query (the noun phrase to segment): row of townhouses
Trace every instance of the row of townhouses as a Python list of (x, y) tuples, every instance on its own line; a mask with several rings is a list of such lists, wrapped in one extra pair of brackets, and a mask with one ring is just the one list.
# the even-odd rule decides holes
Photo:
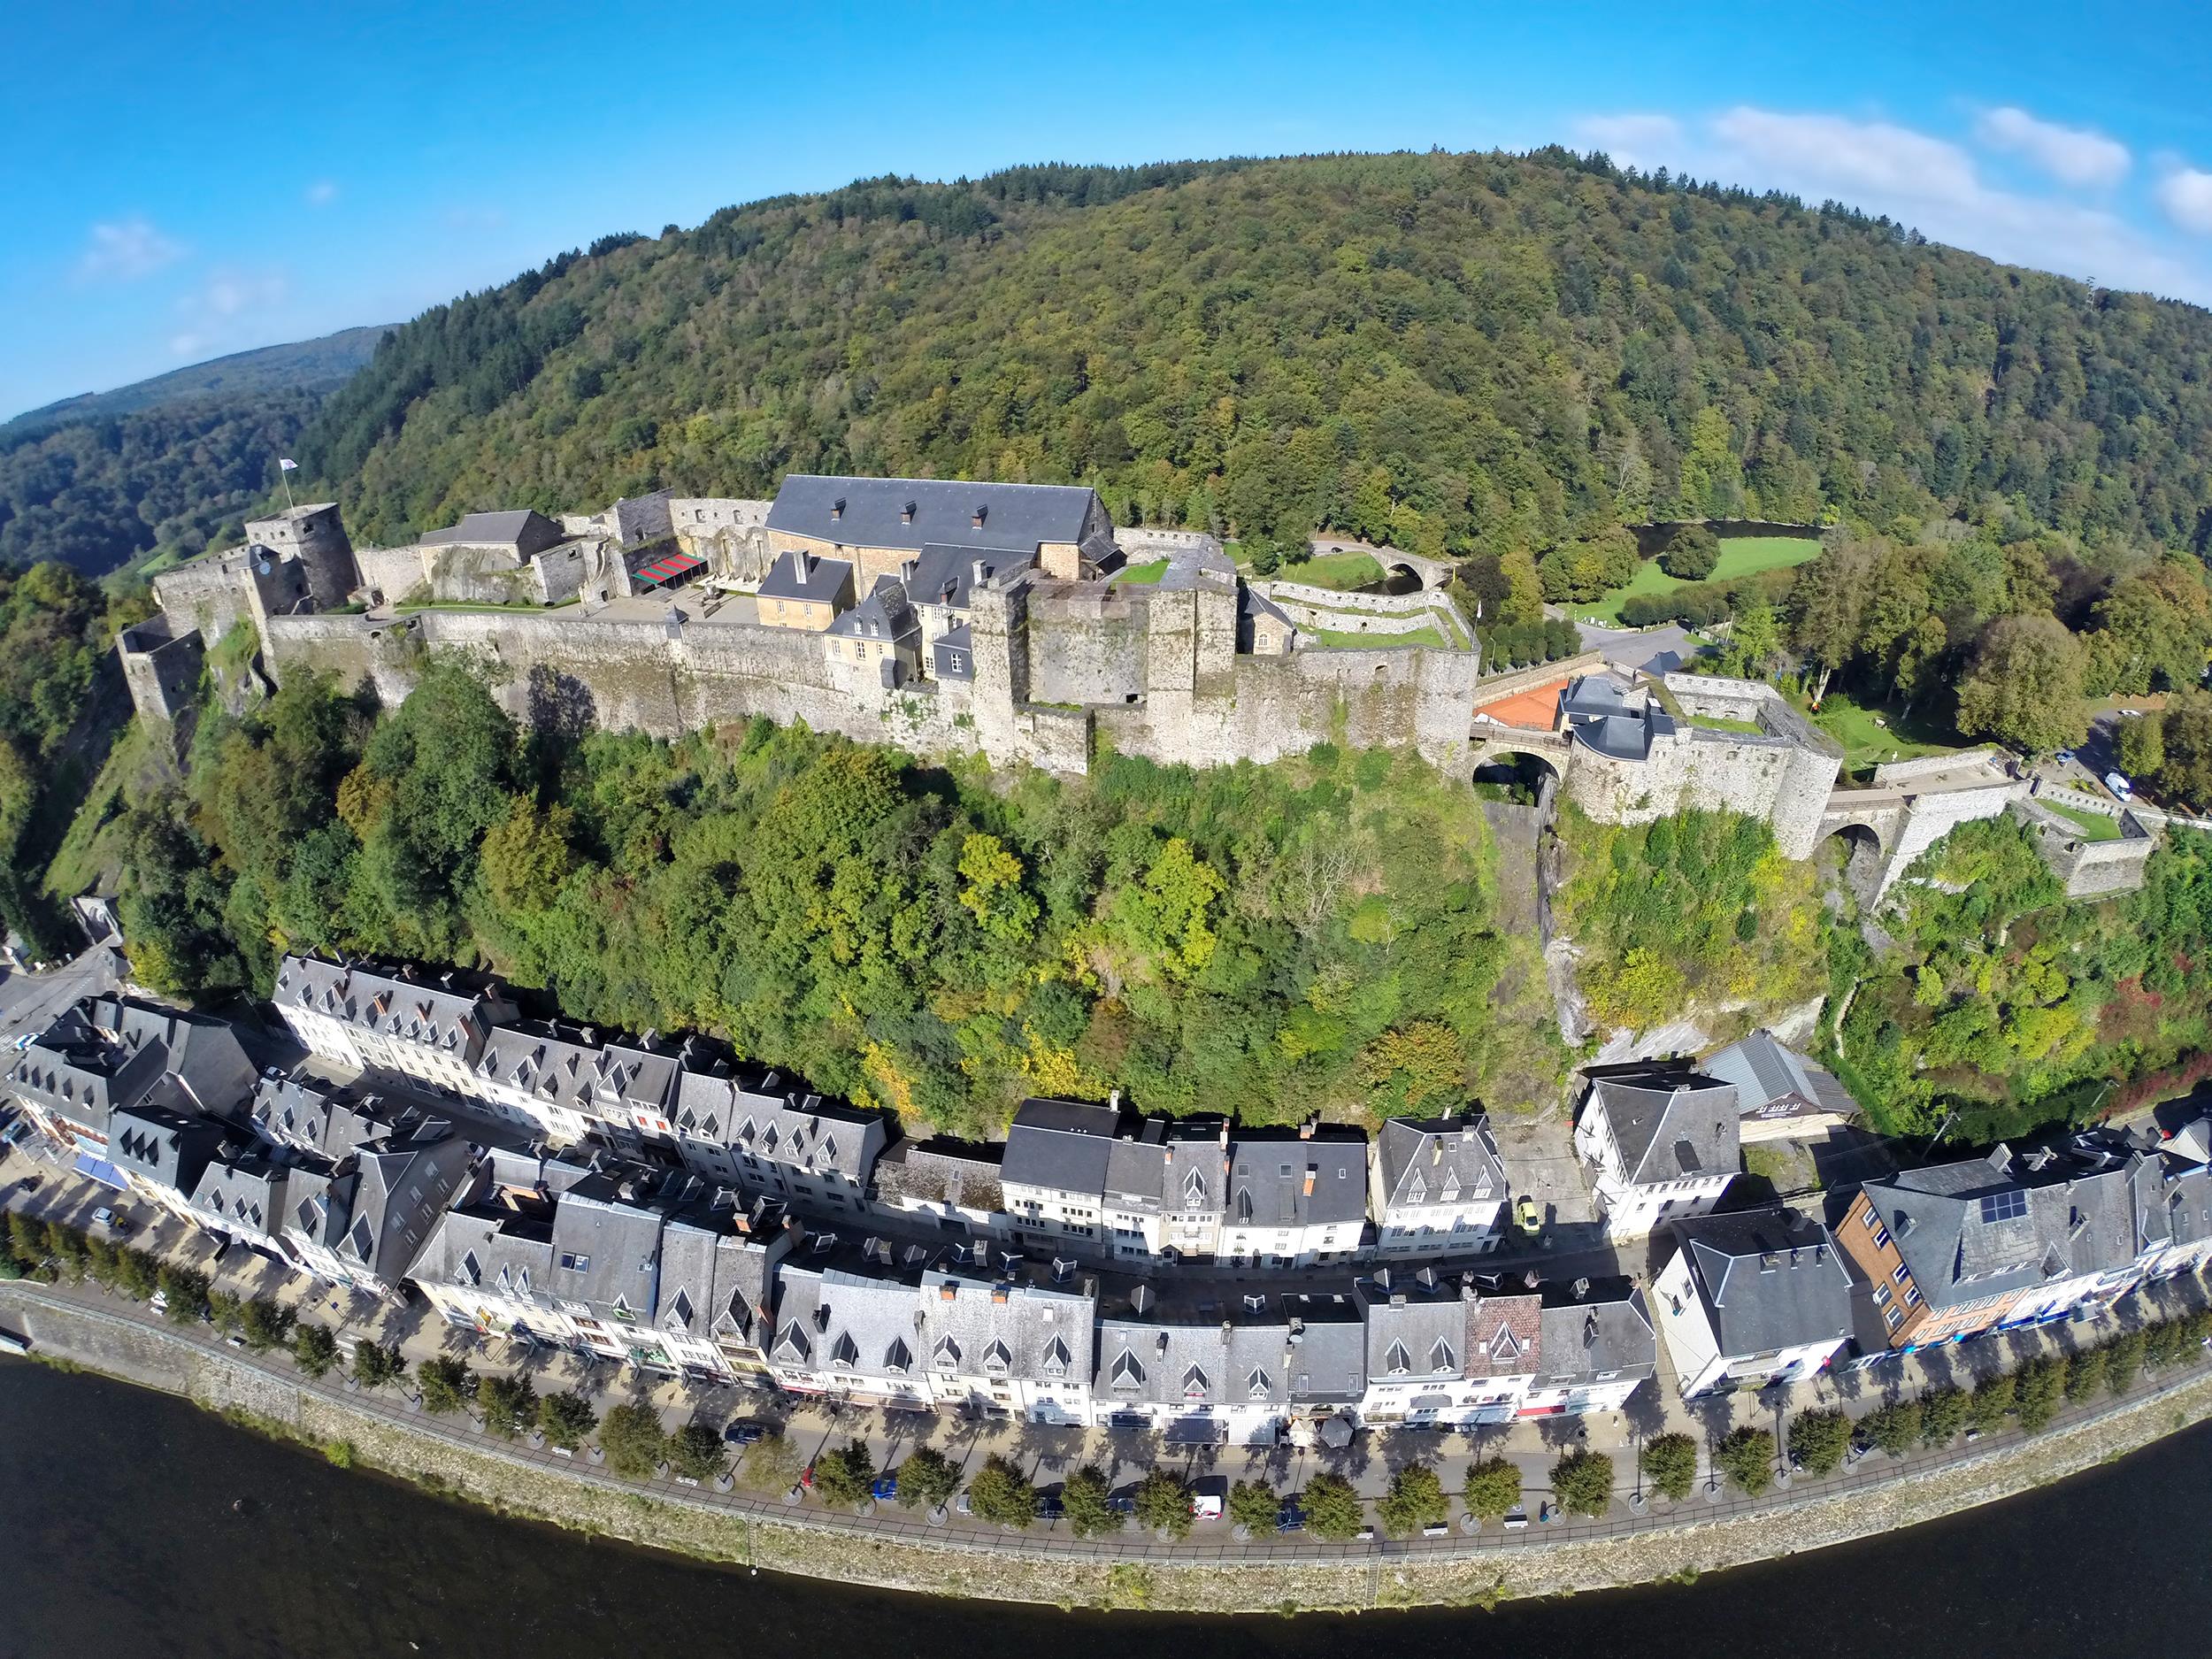
[[(1219, 1120), (1132, 1120), (1112, 1105), (1033, 1100), (1019, 1109), (1002, 1149), (887, 1141), (885, 1122), (710, 1055), (525, 1020), (493, 986), (288, 957), (276, 1006), (311, 1050), (449, 1096), (442, 1109), (298, 1072), (257, 1074), (227, 1025), (129, 996), (94, 997), (66, 1012), (12, 1061), (10, 1091), (85, 1173), (327, 1283), (392, 1297), (411, 1284), (454, 1325), (661, 1371), (907, 1407), (959, 1405), (1049, 1423), (1153, 1425), (1192, 1436), (1259, 1438), (1306, 1417), (1455, 1425), (1617, 1407), (1654, 1367), (1661, 1340), (1685, 1394), (1751, 1386), (2070, 1314), (2212, 1257), (2212, 1119), (2170, 1137), (2108, 1129), (1868, 1182), (1831, 1230), (1790, 1209), (1717, 1210), (1738, 1165), (1743, 1122), (1833, 1115), (1836, 1103), (1800, 1057), (1762, 1036), (1692, 1066), (1617, 1068), (1594, 1072), (1576, 1133), (1609, 1229), (1658, 1242), (1648, 1299), (1625, 1280), (1549, 1285), (1440, 1270), (1440, 1257), (1480, 1258), (1508, 1218), (1508, 1175), (1481, 1118), (1387, 1121), (1372, 1141), (1325, 1129), (1248, 1132)], [(1304, 1265), (1322, 1273), (1293, 1281), (1208, 1272)]]

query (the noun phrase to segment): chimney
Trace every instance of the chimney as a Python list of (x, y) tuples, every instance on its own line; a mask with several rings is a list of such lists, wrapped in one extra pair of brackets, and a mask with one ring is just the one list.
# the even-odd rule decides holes
[(1005, 1286), (994, 1286), (992, 1293), (992, 1300), (995, 1304), (1005, 1305), (1010, 1301), (1010, 1292)]
[(974, 508), (972, 517), (972, 528), (980, 528), (984, 524), (987, 511), (987, 504), (978, 503)]
[(949, 1280), (941, 1284), (940, 1290), (941, 1302), (952, 1302), (956, 1300), (957, 1291), (956, 1285)]
[(1310, 1118), (1301, 1124), (1299, 1130), (1299, 1138), (1302, 1141), (1313, 1140), (1315, 1127), (1314, 1121)]
[(833, 502), (829, 517), (833, 521), (841, 520), (846, 506), (845, 497), (839, 497)]
[(909, 500), (903, 505), (901, 516), (901, 523), (910, 525), (914, 520), (917, 506), (914, 501)]
[(1303, 1194), (1308, 1197), (1311, 1196), (1314, 1191), (1317, 1171), (1317, 1166), (1310, 1164), (1306, 1168), (1303, 1185)]
[(1443, 1153), (1443, 1142), (1441, 1137), (1431, 1137), (1432, 1154), (1432, 1167), (1440, 1164)]
[(1571, 1288), (1574, 1298), (1578, 1302), (1586, 1299), (1591, 1288), (1591, 1281), (1586, 1276), (1574, 1280)]

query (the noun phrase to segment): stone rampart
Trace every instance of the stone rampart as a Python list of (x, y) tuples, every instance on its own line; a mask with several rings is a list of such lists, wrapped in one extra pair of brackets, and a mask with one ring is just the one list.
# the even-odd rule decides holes
[(1976, 749), (1878, 765), (1873, 771), (1873, 783), (1876, 787), (1901, 786), (1919, 779), (1984, 764), (1998, 763), (2000, 752), (1985, 745)]
[(2039, 855), (2071, 898), (2093, 897), (2140, 888), (2145, 880), (2148, 860), (2157, 843), (2155, 835), (2130, 812), (2123, 810), (2117, 819), (2120, 833), (2116, 839), (2086, 840), (2080, 826), (2030, 796), (2014, 798), (2010, 808), (2032, 833)]
[(150, 720), (173, 721), (191, 711), (196, 698), (204, 657), (203, 638), (196, 630), (177, 636), (165, 616), (157, 616), (119, 633), (117, 648), (126, 682), (137, 714)]

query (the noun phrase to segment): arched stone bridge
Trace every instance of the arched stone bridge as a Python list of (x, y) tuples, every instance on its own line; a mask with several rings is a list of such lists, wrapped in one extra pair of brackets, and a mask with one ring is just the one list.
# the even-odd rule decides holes
[[(1947, 766), (1933, 766), (1916, 777), (1901, 778), (1867, 788), (1836, 787), (1819, 820), (1819, 839), (1842, 835), (1847, 844), (1846, 879), (1863, 905), (1872, 906), (1917, 857), (1960, 823), (1998, 816), (2027, 788), (1992, 762), (1978, 759)], [(1904, 770), (1884, 767), (1876, 775)]]
[(1448, 582), (1455, 568), (1452, 565), (1386, 546), (1379, 547), (1341, 538), (1315, 538), (1310, 544), (1314, 553), (1364, 552), (1376, 559), (1387, 575), (1393, 569), (1402, 569), (1417, 579), (1425, 591), (1441, 588)]

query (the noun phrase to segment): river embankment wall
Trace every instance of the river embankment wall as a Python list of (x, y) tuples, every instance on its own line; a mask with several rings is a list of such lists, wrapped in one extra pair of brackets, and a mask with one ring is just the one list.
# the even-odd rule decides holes
[(1870, 1455), (1854, 1470), (1758, 1499), (1693, 1497), (1625, 1519), (1339, 1545), (1304, 1540), (1162, 1543), (1146, 1535), (1087, 1541), (1051, 1534), (957, 1535), (901, 1510), (854, 1517), (788, 1509), (772, 1497), (620, 1478), (588, 1462), (491, 1436), (465, 1418), (426, 1417), (403, 1398), (301, 1376), (287, 1357), (243, 1353), (204, 1332), (157, 1325), (134, 1305), (94, 1292), (0, 1283), (0, 1311), (47, 1357), (188, 1399), (314, 1446), (344, 1442), (357, 1462), (492, 1509), (726, 1563), (911, 1591), (1056, 1604), (1211, 1612), (1326, 1610), (1469, 1603), (1617, 1586), (1710, 1571), (1835, 1544), (1956, 1513), (2082, 1471), (2212, 1415), (2212, 1365), (2201, 1363), (2116, 1400), (2070, 1408), (2038, 1436), (2010, 1430), (1904, 1464)]

